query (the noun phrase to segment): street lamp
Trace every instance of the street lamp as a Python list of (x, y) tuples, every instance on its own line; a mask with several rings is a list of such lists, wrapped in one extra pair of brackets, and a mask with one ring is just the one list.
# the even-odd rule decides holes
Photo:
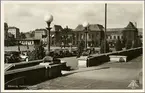
[(104, 39), (104, 53), (108, 52), (106, 50), (106, 44), (107, 40), (106, 42), (107, 36), (106, 38), (107, 25), (107, 3), (105, 3), (105, 26)]
[(19, 39), (17, 43), (18, 43), (18, 50), (20, 53), (20, 50)]
[(53, 16), (48, 14), (44, 16), (44, 19), (47, 24), (48, 28), (46, 28), (48, 31), (47, 36), (47, 40), (48, 50), (47, 50), (49, 54), (50, 50), (50, 32), (51, 28), (50, 25), (53, 20)]
[(88, 22), (84, 22), (83, 25), (83, 26), (85, 29), (85, 49), (87, 49), (87, 37), (89, 24)]

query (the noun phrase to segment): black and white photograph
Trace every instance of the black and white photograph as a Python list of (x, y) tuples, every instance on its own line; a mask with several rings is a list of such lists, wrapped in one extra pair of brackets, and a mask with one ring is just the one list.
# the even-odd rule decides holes
[(1, 1), (1, 54), (1, 89), (8, 92), (13, 91), (24, 91), (28, 92), (33, 91), (46, 92), (55, 91), (59, 92), (68, 91), (66, 92), (73, 91), (96, 92), (101, 91), (129, 91), (144, 92), (144, 61), (143, 57), (144, 35), (144, 1)]

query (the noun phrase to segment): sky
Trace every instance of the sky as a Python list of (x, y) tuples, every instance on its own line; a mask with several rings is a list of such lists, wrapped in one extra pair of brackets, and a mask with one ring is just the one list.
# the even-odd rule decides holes
[[(90, 2), (89, 3), (79, 2), (71, 3), (73, 2), (68, 2), (62, 3), (64, 2), (58, 3), (54, 3), (50, 2), (40, 3), (32, 2), (34, 3), (27, 3), (23, 2), (25, 3), (5, 3), (4, 6), (4, 22), (8, 22), (8, 26), (14, 26), (19, 28), (20, 30), (20, 32), (28, 32), (37, 29), (42, 28), (46, 28), (46, 23), (44, 20), (44, 16), (48, 13), (52, 15), (53, 15), (53, 23), (52, 21), (51, 26), (55, 25), (61, 25), (63, 28), (67, 26), (70, 28), (74, 29), (76, 28), (78, 24), (84, 24), (82, 23), (87, 22), (90, 24), (100, 24), (104, 26), (105, 20), (105, 12), (104, 3)], [(126, 27), (129, 22), (129, 21), (138, 23), (137, 24), (137, 27), (142, 28), (143, 26), (143, 5), (140, 3), (108, 3), (107, 6), (107, 28), (121, 28)]]

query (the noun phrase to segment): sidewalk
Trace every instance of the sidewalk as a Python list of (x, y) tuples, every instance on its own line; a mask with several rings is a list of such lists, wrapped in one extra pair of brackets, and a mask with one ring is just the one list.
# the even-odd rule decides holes
[[(134, 59), (129, 62), (125, 63), (106, 63), (102, 65), (94, 67), (85, 68), (81, 68), (77, 70), (71, 71), (65, 74), (61, 77), (56, 78), (51, 80), (46, 81), (39, 84), (35, 85), (29, 88), (32, 89), (47, 89), (45, 90), (52, 89), (131, 89), (127, 86), (130, 84), (131, 80), (137, 80), (138, 78), (138, 76), (142, 68), (142, 60), (141, 62), (142, 56), (140, 56)], [(141, 89), (141, 86), (138, 88), (136, 89)]]

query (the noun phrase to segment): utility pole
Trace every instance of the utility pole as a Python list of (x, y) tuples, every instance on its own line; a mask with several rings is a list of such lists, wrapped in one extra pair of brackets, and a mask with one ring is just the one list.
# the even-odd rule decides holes
[(106, 53), (106, 43), (107, 41), (106, 38), (107, 40), (106, 36), (107, 24), (107, 3), (105, 3), (105, 26), (104, 39), (104, 53)]

